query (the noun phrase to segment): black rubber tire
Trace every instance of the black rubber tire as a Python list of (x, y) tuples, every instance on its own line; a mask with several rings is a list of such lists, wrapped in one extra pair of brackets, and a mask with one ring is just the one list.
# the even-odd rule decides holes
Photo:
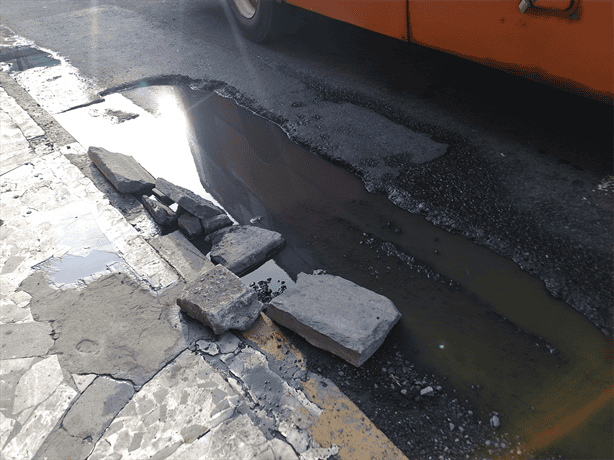
[(242, 14), (237, 6), (236, 1), (240, 2), (243, 0), (227, 0), (229, 7), (236, 22), (245, 37), (254, 42), (259, 43), (266, 41), (273, 38), (277, 35), (277, 21), (278, 5), (276, 0), (257, 0), (257, 4), (255, 14), (249, 18)]

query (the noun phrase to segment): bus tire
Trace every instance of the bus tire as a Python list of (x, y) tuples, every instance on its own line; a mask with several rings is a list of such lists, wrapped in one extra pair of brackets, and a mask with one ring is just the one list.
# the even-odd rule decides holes
[(269, 40), (277, 35), (277, 23), (276, 19), (278, 11), (278, 6), (275, 0), (227, 0), (234, 19), (245, 37), (254, 42), (259, 43)]

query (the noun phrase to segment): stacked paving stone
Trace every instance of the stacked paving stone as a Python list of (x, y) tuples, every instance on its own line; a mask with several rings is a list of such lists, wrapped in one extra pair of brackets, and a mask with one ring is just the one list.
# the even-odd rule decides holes
[[(230, 329), (247, 330), (257, 318), (264, 307), (257, 299), (256, 293), (241, 282), (239, 276), (250, 271), (270, 258), (285, 246), (284, 238), (278, 233), (253, 226), (233, 226), (230, 218), (216, 205), (191, 191), (161, 178), (155, 178), (130, 156), (112, 152), (96, 147), (90, 147), (88, 151), (89, 156), (103, 174), (120, 193), (130, 193), (140, 198), (144, 207), (161, 227), (178, 226), (178, 230), (169, 234), (151, 239), (150, 243), (177, 271), (188, 283), (183, 293), (176, 301), (184, 312), (211, 328), (218, 335)], [(194, 239), (208, 237), (212, 245), (210, 260), (191, 243)], [(177, 204), (177, 210), (170, 209), (173, 204)]]
[[(284, 247), (284, 240), (280, 234), (259, 227), (235, 225), (222, 209), (191, 191), (160, 178), (155, 179), (131, 157), (91, 146), (89, 150), (90, 158), (121, 193), (141, 194), (141, 202), (157, 223), (162, 226), (178, 225), (179, 230), (163, 237), (152, 239), (151, 243), (188, 283), (176, 302), (185, 313), (209, 327), (217, 336), (231, 329), (248, 330), (266, 306), (257, 300), (255, 291), (245, 286), (239, 278), (267, 260)], [(310, 275), (300, 273), (294, 286), (272, 300), (266, 308), (266, 313), (271, 319), (301, 335), (311, 344), (337, 355), (356, 366), (360, 366), (377, 350), (401, 315), (390, 300), (342, 278), (326, 274)], [(205, 236), (211, 243), (210, 260), (197, 250), (188, 240)], [(177, 204), (177, 211), (170, 209), (173, 204)]]

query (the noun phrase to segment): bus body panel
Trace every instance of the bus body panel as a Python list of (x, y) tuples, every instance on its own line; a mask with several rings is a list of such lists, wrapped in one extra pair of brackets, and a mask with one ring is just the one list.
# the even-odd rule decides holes
[(380, 0), (341, 1), (337, 0), (286, 0), (291, 4), (401, 40), (408, 40), (421, 45), (444, 51), (538, 81), (605, 102), (611, 102), (614, 95), (614, 49), (613, 0), (532, 0), (536, 3), (522, 15), (518, 0)]
[(385, 35), (402, 40), (407, 41), (407, 0), (351, 0), (347, 1), (329, 0), (287, 0), (286, 3), (290, 4), (348, 23)]
[(509, 71), (534, 80), (550, 83), (558, 87), (606, 102), (612, 98), (614, 91), (614, 47), (613, 6), (611, 1), (587, 0), (544, 2), (542, 8), (539, 1), (523, 15), (520, 11), (517, 0), (409, 0), (410, 38), (412, 42), (451, 53), (478, 62)]

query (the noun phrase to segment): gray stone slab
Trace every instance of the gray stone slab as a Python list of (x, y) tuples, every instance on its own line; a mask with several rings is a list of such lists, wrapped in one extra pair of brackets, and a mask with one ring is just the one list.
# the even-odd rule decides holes
[(172, 199), (169, 198), (156, 188), (154, 187), (152, 190), (152, 194), (162, 203), (167, 206), (171, 206), (174, 203)]
[(200, 219), (204, 219), (215, 215), (222, 214), (223, 210), (219, 208), (212, 203), (189, 190), (174, 184), (162, 178), (156, 180), (155, 186), (160, 192), (167, 196), (184, 209)]
[(178, 225), (180, 230), (190, 239), (192, 239), (198, 236), (202, 235), (203, 231), (199, 219), (190, 213), (185, 211), (178, 219)]
[(2, 460), (14, 460), (31, 459), (41, 446), (44, 440), (52, 431), (72, 402), (77, 395), (77, 391), (62, 382), (48, 398), (35, 408), (31, 414), (27, 417), (18, 433), (4, 446), (1, 456)]
[(255, 291), (248, 287), (235, 275), (224, 267), (219, 265), (212, 269), (200, 273), (198, 277), (186, 286), (177, 300), (177, 303), (184, 312), (212, 329), (217, 336), (230, 329), (246, 330), (251, 326), (263, 309), (263, 305), (258, 301)]
[[(281, 440), (282, 446), (268, 442), (265, 436), (254, 424), (247, 415), (240, 415), (236, 418), (224, 422), (191, 445), (184, 445), (173, 454), (168, 460), (198, 459), (250, 460), (273, 460), (280, 459), (287, 460), (298, 459), (292, 450), (282, 450), (286, 444)], [(279, 451), (290, 455), (283, 457), (276, 456)], [(277, 452), (272, 449), (277, 448)]]
[(171, 266), (173, 266), (177, 271), (185, 280), (190, 281), (202, 271), (205, 269), (212, 269), (215, 265), (206, 257), (178, 230), (162, 237), (152, 238), (149, 242)]
[(201, 224), (203, 231), (204, 235), (208, 235), (218, 230), (232, 225), (233, 223), (229, 217), (225, 213), (205, 219), (201, 219)]
[(355, 366), (361, 366), (380, 346), (391, 329), (401, 317), (400, 313), (389, 299), (337, 276), (329, 275), (308, 275), (300, 272), (296, 284), (271, 301), (266, 313), (271, 319), (303, 336), (309, 343), (339, 356)]
[(2, 359), (23, 358), (28, 357), (45, 356), (54, 343), (51, 337), (52, 329), (49, 323), (44, 322), (30, 322), (24, 323), (0, 324), (0, 337), (2, 337), (0, 348)]
[[(134, 396), (115, 418), (100, 440), (96, 444), (89, 460), (130, 459), (165, 459), (182, 446), (192, 444), (203, 435), (232, 416), (239, 401), (239, 397), (222, 376), (199, 356), (186, 349), (148, 382)], [(208, 457), (196, 456), (180, 456), (179, 458), (189, 460)]]
[(15, 389), (15, 395), (12, 413), (17, 414), (27, 411), (27, 409), (36, 407), (50, 396), (64, 380), (64, 375), (60, 366), (57, 355), (52, 355), (34, 364), (20, 379)]
[(178, 217), (174, 211), (167, 206), (160, 202), (156, 200), (143, 195), (141, 201), (144, 207), (158, 224), (163, 225), (171, 225), (177, 221)]
[(81, 460), (85, 460), (93, 449), (94, 444), (88, 440), (72, 436), (63, 429), (60, 428), (52, 432), (45, 440), (35, 455), (32, 460), (57, 460), (62, 459)]
[(148, 195), (155, 185), (155, 178), (148, 172), (131, 156), (108, 151), (102, 148), (93, 146), (88, 149), (88, 155), (93, 162), (103, 174), (114, 186), (120, 193), (132, 193), (140, 195), (147, 193)]
[(130, 383), (113, 379), (105, 376), (100, 376), (93, 381), (66, 414), (62, 423), (64, 428), (69, 434), (84, 439), (89, 437), (93, 443), (97, 442), (106, 428), (134, 394), (134, 388)]
[(212, 261), (223, 265), (237, 275), (245, 274), (265, 261), (282, 249), (285, 244), (283, 237), (279, 233), (253, 226), (233, 226), (221, 229), (209, 235), (212, 243), (212, 249), (210, 255)]

